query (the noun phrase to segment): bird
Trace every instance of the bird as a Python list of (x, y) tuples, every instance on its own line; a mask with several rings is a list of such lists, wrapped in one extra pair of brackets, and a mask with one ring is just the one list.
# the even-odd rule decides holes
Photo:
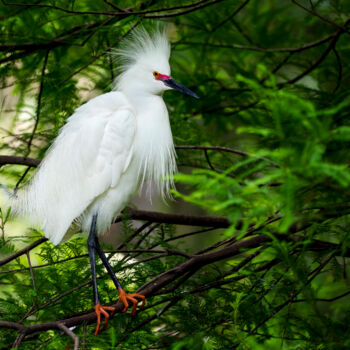
[(108, 311), (114, 312), (114, 307), (101, 305), (96, 280), (96, 253), (100, 258), (118, 291), (119, 299), (124, 305), (123, 312), (127, 311), (129, 302), (133, 305), (131, 315), (135, 315), (138, 304), (145, 305), (145, 296), (137, 293), (126, 293), (122, 287), (100, 245), (98, 237), (107, 231), (112, 222), (125, 207), (133, 194), (139, 190), (147, 181), (157, 187), (163, 198), (169, 196), (170, 190), (174, 187), (173, 174), (177, 171), (176, 158), (168, 111), (163, 98), (163, 92), (174, 89), (195, 98), (199, 98), (197, 94), (179, 83), (171, 77), (169, 61), (171, 48), (165, 28), (148, 32), (142, 25), (123, 40), (119, 48), (114, 51), (120, 65), (121, 73), (117, 76), (112, 91), (98, 96), (79, 107), (67, 120), (45, 155), (34, 175), (23, 188), (8, 197), (9, 204), (16, 215), (25, 216), (41, 228), (47, 238), (56, 245), (68, 239), (73, 227), (77, 225), (88, 235), (87, 244), (92, 274), (93, 300), (97, 321), (95, 336), (100, 332), (101, 320), (104, 316), (104, 331), (107, 327), (109, 316)]

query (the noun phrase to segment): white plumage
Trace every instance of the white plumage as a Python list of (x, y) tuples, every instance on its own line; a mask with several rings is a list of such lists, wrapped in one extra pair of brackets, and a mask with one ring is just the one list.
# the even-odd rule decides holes
[(168, 61), (170, 53), (170, 47), (164, 32), (159, 31), (151, 36), (143, 29), (139, 29), (115, 53), (122, 61), (123, 72), (116, 80), (115, 91), (96, 97), (77, 109), (67, 122), (52, 145), (30, 183), (17, 194), (17, 198), (12, 198), (11, 203), (17, 213), (24, 215), (40, 226), (48, 239), (54, 244), (60, 243), (75, 220), (81, 224), (83, 231), (88, 231), (94, 214), (98, 214), (97, 223), (97, 234), (104, 233), (129, 200), (131, 196), (145, 180), (151, 179), (159, 188), (163, 196), (168, 195), (173, 183), (171, 179), (176, 169), (175, 154), (167, 109), (162, 98), (163, 91), (174, 88), (195, 97), (196, 95), (170, 78), (170, 67)]
[(145, 306), (145, 296), (137, 293), (128, 294), (123, 289), (100, 245), (96, 234), (104, 233), (129, 200), (131, 195), (147, 180), (154, 181), (163, 197), (167, 196), (173, 184), (172, 176), (176, 170), (175, 154), (167, 109), (162, 98), (162, 93), (166, 90), (172, 88), (197, 98), (197, 95), (171, 78), (169, 63), (170, 47), (164, 32), (157, 31), (152, 37), (143, 29), (138, 29), (133, 35), (115, 54), (121, 59), (123, 72), (116, 80), (115, 91), (96, 97), (77, 109), (64, 126), (43, 160), (32, 180), (27, 186), (9, 199), (9, 203), (18, 214), (25, 215), (42, 228), (46, 236), (53, 244), (57, 244), (74, 232), (76, 222), (89, 234), (87, 242), (92, 275), (94, 307), (97, 319), (96, 336), (100, 330), (101, 314), (105, 319), (105, 330), (109, 317), (108, 311), (115, 310), (110, 306), (102, 306), (99, 299), (96, 278), (95, 254), (98, 254), (118, 290), (120, 300), (124, 306), (124, 312), (128, 309), (129, 303), (133, 304), (132, 315), (134, 315), (139, 301)]

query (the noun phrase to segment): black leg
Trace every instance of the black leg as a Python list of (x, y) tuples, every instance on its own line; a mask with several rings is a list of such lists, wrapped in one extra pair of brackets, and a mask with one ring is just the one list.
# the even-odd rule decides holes
[(118, 288), (122, 288), (122, 287), (117, 278), (105, 254), (100, 246), (97, 236), (95, 236), (95, 244), (96, 250), (103, 263), (112, 279), (117, 289)]
[(142, 303), (141, 307), (144, 307), (145, 303), (145, 296), (135, 293), (128, 294), (124, 291), (115, 274), (108, 260), (99, 244), (97, 236), (95, 238), (95, 247), (97, 252), (113, 281), (115, 285), (118, 290), (119, 295), (119, 299), (124, 305), (123, 312), (126, 312), (129, 306), (129, 302), (133, 303), (133, 308), (131, 314), (132, 316), (136, 314), (136, 308), (138, 303), (138, 299), (141, 299)]
[(107, 327), (109, 316), (107, 310), (114, 312), (116, 308), (108, 306), (101, 306), (99, 301), (98, 294), (96, 276), (95, 252), (97, 249), (101, 250), (98, 243), (96, 236), (96, 230), (97, 214), (95, 214), (92, 219), (92, 221), (89, 236), (87, 241), (91, 267), (92, 275), (93, 288), (94, 308), (96, 313), (97, 319), (97, 324), (95, 332), (95, 337), (99, 333), (101, 321), (101, 313), (105, 318), (105, 323), (103, 329), (104, 331)]
[(90, 231), (87, 242), (90, 261), (91, 267), (92, 276), (93, 290), (94, 305), (97, 305), (99, 301), (98, 296), (97, 284), (96, 277), (95, 253), (96, 245), (96, 239), (95, 241), (96, 233), (96, 226), (97, 214), (95, 214), (92, 219), (92, 221)]
[(96, 231), (97, 214), (95, 214), (92, 219), (92, 221), (89, 236), (87, 241), (90, 260), (92, 274), (93, 290), (94, 304), (95, 304), (94, 308), (97, 316), (97, 324), (95, 332), (96, 336), (99, 332), (101, 320), (101, 313), (105, 318), (105, 322), (103, 330), (105, 330), (107, 326), (109, 315), (106, 310), (114, 312), (116, 308), (109, 306), (101, 306), (99, 301), (98, 294), (96, 276), (95, 252), (96, 250), (113, 281), (117, 289), (119, 294), (120, 300), (124, 305), (123, 312), (126, 312), (129, 306), (130, 301), (133, 305), (131, 315), (136, 315), (136, 308), (138, 303), (138, 299), (141, 299), (142, 303), (141, 307), (144, 307), (145, 303), (145, 296), (135, 293), (128, 294), (122, 289), (121, 285), (118, 280), (101, 247), (97, 238)]

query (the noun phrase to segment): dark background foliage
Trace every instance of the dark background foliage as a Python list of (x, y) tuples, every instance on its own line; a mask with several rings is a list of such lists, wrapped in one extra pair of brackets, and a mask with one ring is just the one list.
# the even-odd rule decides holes
[[(167, 24), (172, 45), (172, 76), (202, 96), (198, 101), (170, 92), (164, 96), (169, 109), (179, 167), (177, 201), (161, 211), (129, 209), (119, 218), (119, 241), (105, 242), (113, 267), (119, 273), (126, 290), (138, 290), (148, 296), (147, 307), (134, 318), (118, 312), (110, 322), (108, 329), (97, 337), (93, 335), (95, 320), (92, 310), (91, 278), (85, 238), (80, 235), (56, 247), (41, 238), (42, 232), (16, 227), (4, 210), (0, 212), (1, 247), (0, 274), (0, 347), (28, 349), (113, 349), (348, 349), (350, 345), (349, 233), (350, 193), (349, 147), (350, 143), (349, 95), (350, 77), (350, 2), (345, 0), (276, 0), (122, 1), (110, 0), (58, 1), (44, 0), (15, 2), (2, 0), (0, 7), (0, 29), (1, 181), (10, 187), (23, 186), (67, 119), (78, 106), (92, 97), (110, 90), (118, 70), (112, 49), (140, 23), (150, 30), (160, 21)], [(102, 266), (98, 265), (100, 298), (106, 303), (115, 304), (117, 295)]]

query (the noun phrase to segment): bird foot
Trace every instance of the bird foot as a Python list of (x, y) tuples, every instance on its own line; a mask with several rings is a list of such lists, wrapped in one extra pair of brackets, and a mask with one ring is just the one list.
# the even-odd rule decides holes
[(107, 327), (108, 321), (110, 316), (106, 310), (112, 311), (112, 314), (115, 310), (115, 308), (114, 307), (106, 306), (101, 306), (100, 302), (98, 302), (94, 307), (97, 317), (97, 324), (95, 332), (95, 335), (96, 337), (99, 332), (101, 320), (101, 314), (105, 317), (105, 321), (104, 326), (102, 330), (103, 332)]
[[(142, 301), (141, 307), (142, 309), (145, 305), (146, 301), (146, 297), (143, 295), (135, 293), (131, 293), (129, 294), (125, 292), (122, 288), (118, 288), (119, 297), (118, 301), (120, 301), (124, 304), (124, 308), (121, 312), (126, 312), (129, 306), (130, 301), (133, 305), (131, 316), (137, 315), (136, 314), (136, 308), (139, 302)], [(137, 300), (137, 299), (141, 299), (142, 300)]]

